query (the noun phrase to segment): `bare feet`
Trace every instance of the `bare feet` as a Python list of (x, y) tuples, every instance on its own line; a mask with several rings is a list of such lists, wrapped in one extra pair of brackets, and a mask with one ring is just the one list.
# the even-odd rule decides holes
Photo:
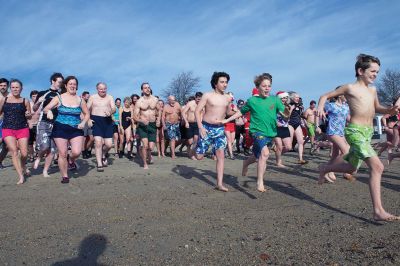
[(215, 189), (223, 192), (228, 192), (229, 190), (225, 187), (222, 185), (218, 185), (220, 186), (216, 186)]
[(286, 168), (288, 167), (284, 165), (280, 163), (275, 165), (279, 168)]
[(373, 215), (373, 219), (376, 221), (383, 221), (387, 222), (400, 221), (400, 216), (396, 216), (386, 212), (387, 211), (384, 211), (380, 213), (376, 213)]
[(23, 184), (25, 181), (24, 177), (22, 177), (24, 176), (20, 177), (19, 182), (18, 180), (17, 185)]
[(319, 167), (319, 170), (320, 174), (319, 172), (318, 184), (321, 185), (326, 182), (332, 183), (335, 182), (331, 179), (330, 178), (326, 172), (325, 168), (325, 164), (321, 164)]
[(388, 157), (387, 162), (388, 166), (389, 166), (394, 158), (392, 154), (393, 153), (388, 153)]
[(343, 176), (345, 179), (352, 182), (356, 180), (356, 179), (353, 175), (348, 173), (344, 173)]
[(143, 169), (149, 169), (148, 165), (146, 163), (143, 167)]
[(336, 181), (336, 177), (334, 173), (335, 172), (329, 172), (327, 175), (330, 180), (335, 181)]
[(50, 176), (47, 171), (43, 171), (43, 177), (47, 178), (50, 177)]
[(37, 170), (36, 169), (38, 168), (40, 161), (40, 157), (37, 157), (35, 161), (34, 160), (33, 169)]
[(242, 172), (242, 176), (247, 176), (248, 169), (248, 165), (246, 164), (246, 160), (244, 160), (243, 163)]
[(191, 160), (195, 160), (196, 162), (197, 158), (194, 156), (190, 157)]
[(260, 188), (259, 186), (257, 189), (258, 191), (262, 193), (266, 192), (267, 191), (264, 186)]
[(303, 165), (308, 163), (308, 161), (301, 159), (303, 160), (298, 160), (298, 164), (302, 164)]

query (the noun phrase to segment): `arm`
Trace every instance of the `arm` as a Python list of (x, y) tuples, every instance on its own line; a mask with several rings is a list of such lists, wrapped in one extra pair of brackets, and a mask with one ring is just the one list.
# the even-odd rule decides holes
[(116, 107), (115, 102), (113, 98), (114, 97), (110, 95), (110, 99), (111, 103), (110, 102), (111, 111), (111, 115), (115, 113), (116, 111)]
[(182, 113), (181, 111), (182, 119), (183, 119), (185, 123), (185, 127), (188, 128), (189, 128), (189, 123), (187, 119), (187, 112), (189, 108), (191, 102), (189, 103), (182, 108)]
[(398, 108), (399, 108), (396, 104), (397, 104), (397, 100), (395, 105), (390, 108), (380, 105), (376, 90), (375, 88), (374, 90), (375, 95), (374, 104), (375, 108), (375, 112), (383, 114), (389, 114), (393, 115), (397, 113), (398, 113)]
[(44, 101), (45, 100), (44, 93), (42, 93), (40, 92), (37, 97), (35, 102), (32, 108), (33, 111), (36, 112)]
[(90, 118), (89, 110), (88, 110), (86, 102), (83, 100), (82, 99), (81, 106), (83, 116), (83, 120), (81, 122), (78, 126), (79, 129), (83, 129)]
[(162, 113), (164, 109), (162, 109), (158, 107), (156, 107), (157, 109), (157, 114), (156, 125), (158, 128), (161, 124), (161, 121)]
[(51, 110), (52, 109), (57, 106), (58, 106), (59, 102), (59, 97), (54, 97), (48, 105), (47, 103), (47, 106), (43, 109), (43, 113), (46, 114), (47, 114), (47, 118), (51, 120), (53, 119), (53, 114)]
[(164, 128), (166, 128), (165, 118), (166, 114), (166, 108), (165, 105), (161, 114), (160, 120), (161, 124), (163, 127)]
[(25, 116), (28, 120), (29, 119), (32, 117), (31, 110), (31, 106), (29, 101), (25, 101), (25, 107), (26, 109)]
[(3, 112), (3, 108), (5, 100), (5, 97), (0, 97), (0, 116)]
[(201, 137), (206, 137), (207, 133), (207, 132), (204, 128), (202, 122), (202, 114), (201, 114), (203, 109), (206, 105), (209, 94), (207, 92), (206, 95), (205, 93), (196, 107), (195, 112), (195, 117), (199, 130)]

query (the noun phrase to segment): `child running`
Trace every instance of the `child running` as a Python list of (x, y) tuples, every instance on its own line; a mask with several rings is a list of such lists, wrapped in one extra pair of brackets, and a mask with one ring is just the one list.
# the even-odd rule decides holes
[(367, 164), (370, 170), (370, 182), (369, 184), (373, 207), (373, 218), (378, 221), (389, 221), (400, 220), (400, 216), (395, 216), (385, 211), (382, 205), (381, 198), (381, 178), (384, 167), (370, 144), (373, 133), (373, 119), (376, 112), (393, 114), (399, 111), (397, 104), (391, 108), (386, 108), (380, 105), (378, 100), (376, 88), (370, 85), (374, 82), (379, 72), (380, 66), (380, 60), (376, 57), (364, 54), (360, 54), (355, 65), (356, 76), (357, 80), (351, 84), (344, 85), (337, 89), (327, 93), (320, 97), (318, 108), (318, 115), (323, 117), (325, 102), (328, 99), (344, 95), (348, 102), (351, 117), (349, 125), (345, 130), (345, 137), (350, 146), (350, 151), (344, 158), (340, 158), (330, 163), (319, 166), (320, 173), (318, 183), (321, 184), (325, 182), (327, 173), (334, 172), (350, 173), (356, 171), (360, 166), (363, 161)]

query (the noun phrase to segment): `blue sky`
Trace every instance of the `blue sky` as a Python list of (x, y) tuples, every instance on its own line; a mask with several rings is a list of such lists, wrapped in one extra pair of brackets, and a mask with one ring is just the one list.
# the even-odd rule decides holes
[(166, 88), (173, 77), (183, 71), (191, 71), (201, 79), (200, 91), (210, 90), (209, 80), (214, 71), (224, 71), (232, 75), (228, 89), (238, 98), (248, 98), (252, 89), (254, 76), (266, 71), (273, 75), (273, 92), (280, 90), (295, 90), (307, 101), (318, 98), (320, 94), (341, 84), (354, 81), (354, 58), (361, 52), (378, 56), (382, 63), (381, 73), (388, 68), (399, 70), (400, 54), (400, 19), (398, 13), (400, 9), (400, 1), (393, 0), (381, 1), (171, 1), (11, 1), (1, 0), (0, 14), (2, 19), (0, 49), (2, 59), (0, 65), (0, 77), (18, 78), (24, 82), (24, 95), (33, 89), (46, 89), (49, 85), (49, 76), (54, 72), (78, 76), (80, 90), (95, 92), (95, 84), (99, 81), (107, 82), (111, 95), (121, 97), (140, 92), (140, 84), (144, 81), (149, 81), (156, 95)]

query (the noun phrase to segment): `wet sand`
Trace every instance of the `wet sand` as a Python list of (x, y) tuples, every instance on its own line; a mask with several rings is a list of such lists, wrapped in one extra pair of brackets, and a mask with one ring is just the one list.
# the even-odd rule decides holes
[[(301, 166), (296, 164), (296, 153), (289, 153), (283, 157), (288, 167), (284, 170), (276, 168), (271, 157), (265, 178), (269, 190), (265, 193), (256, 192), (256, 164), (249, 167), (248, 177), (240, 177), (243, 156), (234, 160), (226, 159), (224, 180), (231, 192), (225, 193), (215, 190), (215, 162), (207, 158), (202, 161), (191, 161), (179, 153), (176, 161), (169, 158), (156, 158), (149, 170), (143, 170), (136, 161), (111, 157), (111, 165), (102, 173), (96, 172), (94, 159), (78, 161), (82, 168), (78, 171), (73, 172), (70, 184), (62, 185), (57, 167), (51, 167), (50, 178), (41, 177), (40, 170), (34, 172), (24, 185), (16, 186), (17, 179), (9, 157), (5, 162), (6, 168), (0, 171), (0, 224), (0, 265), (92, 265), (96, 263), (108, 265), (220, 265), (306, 264), (323, 265), (375, 265), (400, 264), (400, 223), (377, 223), (372, 220), (372, 210), (368, 186), (368, 175), (364, 165), (355, 182), (346, 181), (339, 175), (336, 183), (319, 186), (317, 182), (317, 168), (319, 164), (327, 161), (327, 154), (324, 150), (320, 155), (304, 157), (311, 163)], [(386, 167), (382, 182), (383, 204), (388, 211), (400, 214), (400, 162), (395, 160), (390, 167)]]

